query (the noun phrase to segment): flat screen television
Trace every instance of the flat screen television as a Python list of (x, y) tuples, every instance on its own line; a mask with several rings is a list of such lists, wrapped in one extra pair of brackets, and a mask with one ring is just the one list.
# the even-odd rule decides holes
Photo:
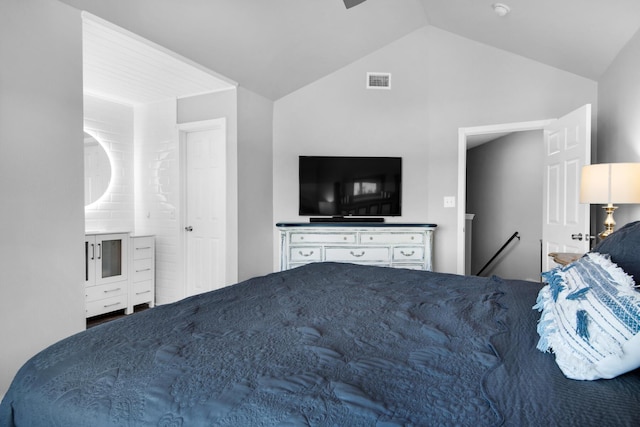
[(341, 157), (319, 156), (299, 156), (299, 216), (352, 217), (401, 216), (402, 162), (401, 157)]

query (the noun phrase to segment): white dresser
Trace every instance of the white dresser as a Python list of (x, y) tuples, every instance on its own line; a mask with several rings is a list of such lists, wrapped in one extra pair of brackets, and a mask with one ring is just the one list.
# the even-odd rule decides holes
[(285, 270), (313, 262), (331, 261), (415, 269), (432, 271), (433, 265), (433, 238), (436, 224), (364, 223), (277, 223), (277, 227), (280, 231), (280, 269)]

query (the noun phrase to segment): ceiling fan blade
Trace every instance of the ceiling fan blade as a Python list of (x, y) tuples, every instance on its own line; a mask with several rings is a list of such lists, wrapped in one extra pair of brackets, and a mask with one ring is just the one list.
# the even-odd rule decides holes
[(347, 9), (358, 5), (359, 4), (364, 2), (366, 0), (344, 0), (344, 3)]

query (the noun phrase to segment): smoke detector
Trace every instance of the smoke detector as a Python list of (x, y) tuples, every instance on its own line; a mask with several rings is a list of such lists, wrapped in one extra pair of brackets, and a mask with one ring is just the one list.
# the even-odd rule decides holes
[(499, 17), (503, 17), (507, 15), (510, 11), (510, 7), (505, 4), (501, 3), (494, 3), (492, 6), (494, 11)]

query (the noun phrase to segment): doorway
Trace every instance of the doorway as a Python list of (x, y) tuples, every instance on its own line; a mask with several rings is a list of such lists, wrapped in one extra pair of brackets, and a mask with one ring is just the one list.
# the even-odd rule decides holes
[(537, 130), (543, 130), (555, 120), (546, 120), (503, 124), (464, 128), (460, 128), (458, 134), (458, 148), (459, 152), (458, 157), (458, 214), (457, 253), (457, 274), (465, 274), (466, 246), (465, 222), (466, 212), (466, 185), (467, 151), (470, 138), (482, 136), (488, 141), (496, 138), (500, 136), (515, 132)]
[(206, 292), (223, 287), (227, 283), (226, 258), (227, 235), (227, 208), (226, 119), (218, 119), (179, 125), (181, 150), (183, 201), (183, 247), (185, 286), (187, 296)]
[(543, 181), (543, 132), (539, 130), (507, 133), (485, 142), (490, 135), (483, 137), (483, 143), (476, 145), (474, 136), (468, 140), (467, 161), (467, 193), (466, 197), (467, 213), (475, 215), (467, 225), (466, 235), (467, 253), (465, 273), (486, 276), (495, 275), (510, 279), (539, 281), (540, 269), (543, 210), (541, 205)]
[[(532, 122), (526, 122), (459, 129), (458, 196), (460, 201), (458, 209), (458, 243), (457, 273), (464, 274), (465, 268), (465, 228), (466, 194), (466, 151), (469, 137), (473, 135), (483, 135), (528, 130), (544, 130), (544, 148), (542, 245), (545, 252), (576, 252), (577, 248), (583, 253), (588, 250), (588, 241), (581, 242), (583, 234), (590, 234), (589, 206), (579, 203), (580, 170), (583, 165), (590, 164), (591, 156), (591, 105), (587, 104), (557, 119)], [(551, 266), (546, 258), (541, 271), (548, 270)]]

